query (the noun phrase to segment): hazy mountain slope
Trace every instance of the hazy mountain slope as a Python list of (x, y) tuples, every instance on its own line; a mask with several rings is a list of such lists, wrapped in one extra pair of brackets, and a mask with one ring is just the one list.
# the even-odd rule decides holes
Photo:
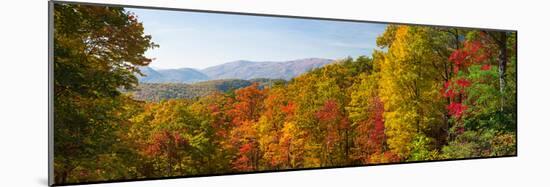
[(158, 70), (158, 72), (162, 74), (163, 77), (162, 82), (174, 82), (189, 83), (202, 81), (207, 80), (209, 80), (209, 77), (201, 72), (197, 70), (190, 68), (179, 68), (181, 69), (176, 69)]
[(329, 59), (310, 58), (306, 59), (302, 59), (290, 61), (276, 62), (271, 62), (267, 61), (263, 62), (245, 61), (234, 61), (200, 70), (212, 80), (219, 79), (245, 79), (245, 80), (257, 78), (282, 79), (288, 80), (309, 70), (314, 68), (321, 67), (333, 61)]
[(155, 80), (159, 80), (162, 76), (160, 73), (153, 69), (147, 66), (145, 66), (139, 68), (142, 74), (145, 74), (142, 76), (140, 75), (136, 75), (139, 81), (142, 82), (155, 82)]
[(176, 83), (190, 83), (202, 81), (209, 80), (208, 76), (194, 69), (190, 68), (171, 69), (161, 70), (155, 70), (149, 67), (142, 67), (141, 72), (147, 76), (138, 76), (139, 81), (143, 83), (169, 83), (167, 82)]

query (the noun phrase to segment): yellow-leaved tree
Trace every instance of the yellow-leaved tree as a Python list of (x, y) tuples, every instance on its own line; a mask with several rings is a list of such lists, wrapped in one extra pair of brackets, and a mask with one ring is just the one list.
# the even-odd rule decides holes
[(413, 153), (427, 151), (432, 149), (431, 144), (433, 138), (426, 136), (426, 132), (430, 131), (442, 124), (442, 117), (443, 113), (440, 109), (442, 105), (438, 90), (440, 83), (436, 73), (437, 69), (432, 65), (440, 62), (437, 54), (431, 49), (430, 33), (428, 29), (424, 27), (410, 26), (390, 26), (387, 30), (388, 34), (382, 35), (378, 40), (379, 47), (387, 49), (383, 62), (381, 63), (380, 94), (385, 110), (384, 115), (388, 145), (393, 152), (397, 153), (401, 159), (410, 159), (415, 160)]

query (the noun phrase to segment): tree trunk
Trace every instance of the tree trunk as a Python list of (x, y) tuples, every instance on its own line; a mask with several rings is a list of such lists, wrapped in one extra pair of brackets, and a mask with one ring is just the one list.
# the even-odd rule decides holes
[(57, 174), (54, 178), (56, 179), (54, 179), (56, 184), (65, 184), (66, 182), (66, 178), (67, 180), (68, 172), (66, 171), (61, 172), (58, 176)]
[(292, 137), (289, 141), (287, 151), (287, 166), (290, 166), (291, 168), (295, 168), (294, 167), (291, 162), (291, 147)]
[(498, 37), (498, 41), (497, 41), (499, 48), (499, 55), (498, 59), (499, 67), (499, 81), (500, 85), (499, 90), (501, 95), (500, 100), (500, 111), (503, 111), (504, 105), (505, 100), (504, 95), (506, 83), (505, 80), (505, 76), (507, 61), (507, 50), (506, 46), (507, 40), (507, 35), (505, 32), (501, 32)]
[(349, 160), (349, 148), (350, 150), (349, 141), (349, 133), (347, 128), (345, 131), (345, 160)]

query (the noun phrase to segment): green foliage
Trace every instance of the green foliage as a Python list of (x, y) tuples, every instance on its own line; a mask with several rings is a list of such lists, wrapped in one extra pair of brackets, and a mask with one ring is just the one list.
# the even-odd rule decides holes
[(117, 136), (126, 126), (130, 125), (126, 113), (133, 108), (133, 100), (119, 92), (120, 88), (130, 89), (137, 85), (137, 80), (133, 73), (139, 73), (138, 66), (147, 65), (151, 60), (142, 55), (146, 50), (158, 46), (151, 42), (151, 36), (144, 35), (142, 24), (137, 21), (134, 15), (119, 8), (108, 8), (92, 6), (66, 5), (57, 4), (54, 11), (54, 92), (54, 104), (55, 110), (54, 117), (55, 183), (65, 183), (71, 181), (88, 181), (117, 178), (109, 175), (118, 172), (112, 170), (112, 165), (108, 165), (112, 159), (120, 159), (116, 153), (120, 151), (120, 142)]
[(438, 154), (437, 150), (434, 149), (432, 145), (434, 145), (433, 143), (434, 139), (425, 136), (421, 134), (416, 136), (413, 140), (411, 144), (411, 155), (409, 159), (407, 160), (412, 161), (421, 161), (434, 160), (438, 158)]
[(516, 146), (515, 138), (515, 134), (511, 133), (507, 133), (501, 132), (494, 130), (488, 129), (490, 130), (469, 131), (465, 131), (460, 135), (453, 141), (449, 143), (449, 145), (443, 147), (441, 157), (444, 159), (469, 158), (475, 158), (493, 156), (497, 156), (512, 155), (516, 154), (515, 144)]

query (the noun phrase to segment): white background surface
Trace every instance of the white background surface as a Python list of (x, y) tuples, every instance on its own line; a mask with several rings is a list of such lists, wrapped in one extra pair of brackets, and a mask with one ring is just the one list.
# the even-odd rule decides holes
[[(549, 5), (541, 1), (536, 2), (522, 1), (503, 1), (487, 2), (479, 0), (432, 1), (380, 0), (369, 2), (362, 0), (353, 1), (347, 0), (308, 1), (304, 0), (263, 0), (259, 1), (243, 0), (129, 0), (88, 0), (95, 2), (111, 2), (125, 4), (174, 7), (185, 8), (305, 16), (413, 23), (475, 27), (483, 27), (518, 30), (519, 74), (519, 156), (514, 158), (491, 159), (414, 164), (306, 171), (212, 177), (106, 184), (89, 186), (297, 186), (501, 186), (550, 186), (549, 177), (550, 109), (550, 74)], [(5, 0), (0, 6), (0, 169), (0, 186), (22, 186), (27, 187), (47, 185), (47, 0)]]

